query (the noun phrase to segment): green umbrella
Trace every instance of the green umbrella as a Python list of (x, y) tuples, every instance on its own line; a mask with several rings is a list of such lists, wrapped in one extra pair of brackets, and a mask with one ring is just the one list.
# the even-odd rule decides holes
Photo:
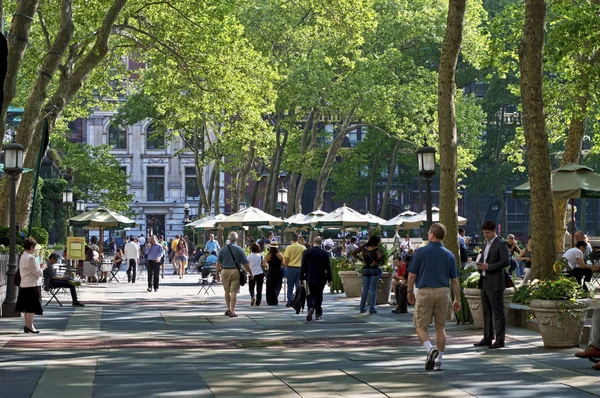
[[(591, 168), (578, 164), (571, 163), (552, 171), (551, 182), (553, 199), (571, 199), (571, 206), (573, 206), (573, 198), (592, 198), (596, 199), (600, 198), (600, 174), (595, 173)], [(527, 182), (512, 189), (512, 198), (528, 198), (530, 195), (530, 183)], [(574, 248), (574, 212), (572, 212), (572, 228), (571, 233), (572, 245)]]
[[(596, 199), (600, 198), (600, 174), (595, 173), (591, 168), (577, 164), (571, 163), (552, 171), (552, 190), (554, 199), (592, 198)], [(530, 195), (530, 183), (527, 182), (512, 189), (512, 198), (528, 198)]]
[(76, 226), (91, 229), (99, 229), (100, 239), (99, 243), (100, 253), (103, 253), (103, 235), (102, 233), (103, 229), (121, 229), (133, 227), (136, 225), (135, 221), (117, 213), (111, 211), (102, 207), (100, 207), (76, 216), (69, 219), (69, 224), (72, 226)]

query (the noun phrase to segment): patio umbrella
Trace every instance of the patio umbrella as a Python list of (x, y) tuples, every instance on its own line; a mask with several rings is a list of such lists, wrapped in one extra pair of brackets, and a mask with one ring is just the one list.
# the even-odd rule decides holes
[(406, 211), (399, 214), (398, 215), (382, 224), (382, 228), (385, 229), (394, 229), (392, 230), (404, 229), (403, 225), (404, 221), (405, 221), (411, 217), (417, 215), (417, 213), (410, 211)]
[(121, 229), (133, 227), (136, 225), (135, 221), (117, 213), (101, 207), (95, 209), (76, 216), (69, 219), (69, 225), (90, 229), (99, 229), (100, 241), (99, 243), (100, 253), (103, 254), (103, 229)]
[(286, 228), (291, 228), (306, 227), (308, 223), (303, 220), (305, 220), (307, 216), (301, 213), (297, 213), (289, 217), (284, 220), (285, 222)]
[(233, 227), (254, 226), (259, 226), (267, 224), (270, 225), (283, 225), (285, 221), (281, 219), (266, 213), (259, 209), (250, 206), (235, 213), (219, 221), (214, 222), (216, 226), (227, 228)]
[(372, 222), (377, 224), (377, 227), (381, 227), (386, 221), (386, 220), (370, 213), (371, 212), (367, 212), (365, 216)]
[[(422, 227), (423, 223), (427, 221), (427, 211), (423, 211), (405, 220), (402, 225), (404, 229), (412, 229)], [(439, 208), (434, 206), (432, 209), (432, 222), (434, 223), (439, 222)], [(457, 225), (463, 225), (467, 224), (467, 219), (458, 215), (457, 220)]]
[(217, 228), (216, 223), (228, 217), (222, 214), (208, 216), (197, 220), (191, 223), (185, 225), (187, 226), (196, 230), (208, 230)]
[(376, 227), (378, 223), (370, 220), (368, 217), (344, 205), (343, 206), (322, 217), (310, 223), (314, 227), (336, 227), (344, 229), (348, 227)]
[[(553, 199), (571, 199), (571, 206), (573, 206), (573, 198), (591, 198), (596, 199), (600, 198), (600, 174), (594, 172), (591, 168), (578, 164), (570, 163), (552, 171), (551, 182)], [(530, 181), (513, 188), (511, 196), (514, 198), (528, 198), (530, 195)], [(574, 213), (572, 213), (572, 246), (574, 246)]]

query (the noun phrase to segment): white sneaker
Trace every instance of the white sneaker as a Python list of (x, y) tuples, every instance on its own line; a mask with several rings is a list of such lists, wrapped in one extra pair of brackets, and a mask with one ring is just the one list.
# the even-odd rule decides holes
[(436, 361), (433, 368), (434, 371), (441, 371), (443, 370), (442, 363)]

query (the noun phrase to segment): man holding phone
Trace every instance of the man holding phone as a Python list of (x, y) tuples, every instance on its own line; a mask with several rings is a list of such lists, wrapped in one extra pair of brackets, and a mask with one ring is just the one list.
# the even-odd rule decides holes
[[(509, 266), (509, 249), (506, 241), (504, 241), (496, 235), (496, 224), (491, 221), (487, 221), (482, 225), (482, 229), (486, 242), (485, 248), (479, 262), (476, 264), (481, 275), (479, 282), (479, 289), (481, 289), (481, 294), (484, 318), (484, 338), (479, 342), (474, 344), (474, 346), (487, 346), (492, 349), (505, 347), (505, 328), (504, 291), (506, 287), (505, 272), (505, 268)], [(491, 343), (494, 339), (495, 333), (495, 342)]]

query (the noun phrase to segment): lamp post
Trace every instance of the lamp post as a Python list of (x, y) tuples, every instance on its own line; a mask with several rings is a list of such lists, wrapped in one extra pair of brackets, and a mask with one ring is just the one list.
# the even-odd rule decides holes
[(187, 202), (185, 205), (184, 203), (184, 224), (187, 224), (191, 222), (190, 217), (190, 206)]
[(4, 145), (4, 172), (8, 174), (10, 181), (10, 225), (9, 248), (9, 261), (7, 273), (7, 284), (6, 297), (2, 306), (2, 317), (16, 317), (22, 315), (15, 310), (17, 295), (17, 290), (14, 284), (14, 276), (17, 270), (16, 251), (16, 183), (19, 176), (23, 170), (23, 162), (24, 146), (14, 142)]
[(425, 146), (418, 149), (417, 154), (419, 174), (424, 177), (426, 184), (426, 209), (427, 219), (426, 232), (432, 226), (432, 210), (431, 187), (431, 179), (435, 172), (436, 167), (435, 160), (436, 149), (426, 144)]
[[(282, 185), (281, 187), (278, 191), (278, 201), (280, 204), (281, 219), (284, 220), (284, 207), (288, 202), (288, 190)], [(284, 237), (285, 227), (282, 223), (282, 234), (281, 238), (282, 244), (284, 241)]]
[(79, 214), (83, 213), (86, 209), (86, 203), (81, 199), (80, 199), (76, 201), (76, 212)]
[(243, 210), (247, 208), (247, 203), (245, 202), (241, 202), (239, 205), (239, 210)]
[(70, 220), (70, 209), (73, 204), (73, 191), (69, 188), (67, 187), (62, 193), (62, 202), (63, 204), (66, 208), (67, 215), (66, 230), (66, 237), (68, 238), (70, 235), (69, 218)]

